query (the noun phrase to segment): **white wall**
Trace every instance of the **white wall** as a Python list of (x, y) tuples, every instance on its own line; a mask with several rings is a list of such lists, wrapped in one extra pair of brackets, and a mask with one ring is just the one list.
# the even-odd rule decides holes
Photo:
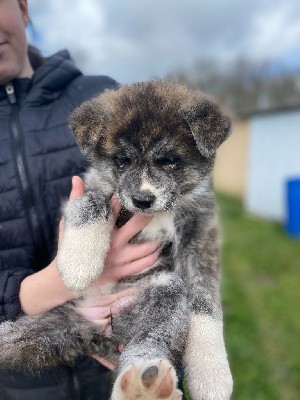
[(248, 211), (266, 218), (280, 220), (284, 220), (285, 216), (285, 181), (291, 177), (300, 177), (300, 110), (298, 111), (288, 111), (255, 116), (250, 119), (250, 123), (249, 164), (245, 200), (245, 206)]

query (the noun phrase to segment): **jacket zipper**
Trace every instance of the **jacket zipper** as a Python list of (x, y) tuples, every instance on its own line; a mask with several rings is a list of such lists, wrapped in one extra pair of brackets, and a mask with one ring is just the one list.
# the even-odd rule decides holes
[(11, 123), (11, 127), (13, 146), (13, 150), (19, 185), (24, 203), (26, 216), (29, 226), (35, 249), (36, 257), (40, 260), (44, 260), (45, 256), (45, 248), (42, 241), (41, 230), (37, 214), (34, 206), (33, 197), (30, 188), (29, 181), (26, 170), (25, 158), (22, 151), (21, 132), (19, 121), (19, 107), (16, 98), (13, 84), (10, 83), (5, 86), (5, 88), (9, 101), (13, 108)]

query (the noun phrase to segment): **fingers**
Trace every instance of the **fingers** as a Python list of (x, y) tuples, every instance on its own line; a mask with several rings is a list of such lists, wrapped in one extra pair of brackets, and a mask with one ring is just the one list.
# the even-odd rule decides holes
[(111, 307), (112, 306), (108, 305), (107, 306), (103, 306), (85, 307), (77, 307), (76, 310), (77, 312), (87, 319), (88, 319), (94, 322), (95, 321), (99, 321), (107, 319), (110, 316), (111, 312)]
[(119, 280), (124, 278), (128, 276), (136, 274), (152, 266), (157, 260), (161, 251), (157, 250), (156, 251), (149, 255), (145, 257), (132, 262), (117, 270), (116, 273), (116, 279)]
[(117, 252), (112, 250), (109, 255), (110, 264), (117, 265), (123, 265), (147, 256), (151, 254), (157, 250), (160, 246), (160, 242), (147, 242), (140, 244), (127, 244)]
[[(108, 318), (102, 319), (98, 319), (90, 320), (92, 323), (98, 326), (99, 326), (100, 330), (104, 332), (103, 333), (107, 332), (108, 327), (111, 334), (111, 317)], [(108, 336), (110, 335), (105, 335)]]
[(124, 352), (125, 348), (124, 344), (119, 344), (118, 349), (120, 353)]
[(84, 300), (81, 304), (80, 308), (105, 307), (110, 308), (113, 303), (125, 297), (130, 296), (131, 296), (140, 292), (136, 289), (127, 289), (121, 291), (117, 293), (104, 295), (95, 296), (91, 296), (90, 300), (88, 297), (85, 301)]
[(92, 309), (77, 307), (76, 312), (91, 322), (99, 327), (102, 332), (106, 334), (106, 333), (110, 332), (111, 334), (111, 314), (110, 307), (106, 310), (101, 310), (101, 307), (95, 307), (92, 311)]
[(115, 228), (115, 229), (112, 235), (112, 239), (111, 246), (114, 247), (121, 247), (127, 243), (139, 232), (147, 225), (152, 218), (152, 216), (144, 216), (136, 214), (125, 224), (125, 225), (120, 228)]
[[(89, 320), (98, 325), (100, 325), (104, 328), (111, 323), (110, 319), (112, 315), (116, 315), (120, 313), (122, 309), (126, 308), (136, 300), (138, 296), (139, 292), (138, 290), (127, 289), (126, 291), (122, 291), (118, 293), (112, 295), (104, 296), (98, 296), (93, 299), (95, 304), (91, 307), (90, 303), (88, 307), (84, 302), (81, 306), (76, 307), (76, 311), (85, 318)], [(105, 305), (102, 303), (106, 303)]]
[(77, 198), (83, 195), (85, 191), (84, 186), (83, 180), (78, 176), (73, 176), (72, 179), (72, 189), (69, 197), (69, 201), (73, 201)]
[(95, 284), (95, 286), (117, 281), (126, 277), (140, 272), (152, 266), (157, 260), (159, 256), (161, 248), (160, 247), (160, 243), (156, 242), (152, 243), (148, 242), (146, 243), (137, 245), (129, 244), (125, 245), (123, 248), (115, 250), (111, 248), (105, 262), (105, 266), (100, 278)]
[(100, 363), (109, 369), (113, 371), (114, 370), (115, 370), (117, 366), (109, 361), (95, 354), (93, 356), (94, 360), (95, 359)]
[(137, 298), (137, 294), (131, 294), (133, 295), (128, 295), (124, 297), (119, 299), (111, 305), (111, 314), (113, 317), (119, 314), (125, 308), (126, 308), (132, 304)]

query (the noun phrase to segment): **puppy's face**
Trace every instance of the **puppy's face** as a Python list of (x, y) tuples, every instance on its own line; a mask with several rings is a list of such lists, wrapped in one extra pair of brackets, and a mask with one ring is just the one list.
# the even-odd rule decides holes
[(142, 131), (133, 132), (132, 127), (124, 127), (117, 137), (117, 141), (111, 159), (117, 182), (116, 193), (122, 205), (131, 212), (148, 213), (170, 210), (177, 204), (184, 200), (184, 196), (197, 188), (207, 185), (207, 178), (210, 174), (213, 162), (212, 158), (206, 158), (201, 155), (192, 136), (184, 124), (175, 126), (161, 126), (158, 121), (151, 121), (151, 123), (143, 125)]
[(230, 124), (228, 118), (224, 116), (216, 105), (203, 95), (189, 90), (183, 86), (159, 81), (149, 82), (124, 86), (116, 91), (109, 91), (86, 103), (76, 110), (71, 117), (71, 125), (79, 144), (95, 166), (103, 168), (104, 163), (114, 177), (117, 195), (122, 205), (131, 212), (148, 213), (170, 210), (195, 190), (207, 190), (213, 165), (215, 150), (228, 135)]

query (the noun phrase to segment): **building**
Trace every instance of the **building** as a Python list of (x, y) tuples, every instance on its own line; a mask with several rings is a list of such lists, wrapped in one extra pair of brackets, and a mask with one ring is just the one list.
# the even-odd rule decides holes
[(300, 178), (300, 107), (283, 109), (269, 110), (254, 113), (233, 123), (232, 135), (221, 147), (218, 151), (214, 176), (214, 184), (217, 191), (224, 192), (239, 197), (244, 201), (245, 209), (249, 212), (266, 218), (283, 221), (286, 215), (286, 183), (289, 178)]

